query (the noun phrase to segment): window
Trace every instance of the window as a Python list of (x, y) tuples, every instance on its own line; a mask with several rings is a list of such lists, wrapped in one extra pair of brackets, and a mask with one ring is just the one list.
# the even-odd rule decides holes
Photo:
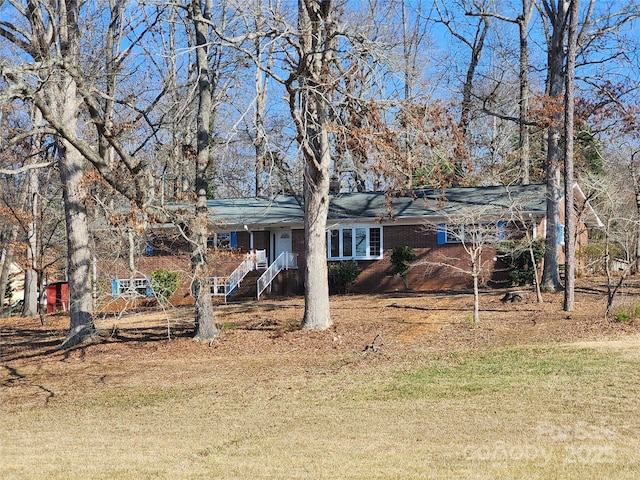
[(465, 224), (451, 224), (446, 226), (446, 243), (461, 243), (465, 241)]
[(499, 221), (495, 223), (463, 224), (451, 224), (439, 223), (437, 227), (437, 244), (441, 245), (446, 244), (459, 244), (465, 242), (468, 244), (477, 243), (484, 240), (485, 243), (497, 242), (506, 240), (506, 222)]
[(131, 279), (112, 279), (112, 297), (123, 296), (137, 296), (152, 297), (153, 293), (151, 287), (149, 278), (137, 278), (133, 280), (133, 284)]
[(207, 244), (208, 248), (226, 249), (230, 249), (237, 248), (237, 232), (217, 232), (213, 237), (209, 237)]
[(382, 258), (382, 227), (340, 227), (342, 228), (332, 229), (327, 232), (327, 245), (328, 258), (333, 260), (354, 259), (377, 259)]

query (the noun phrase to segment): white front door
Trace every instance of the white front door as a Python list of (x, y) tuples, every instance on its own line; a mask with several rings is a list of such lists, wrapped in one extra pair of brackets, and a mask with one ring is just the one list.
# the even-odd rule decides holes
[(292, 252), (292, 234), (291, 230), (279, 230), (274, 235), (275, 239), (274, 246), (274, 260), (283, 252)]

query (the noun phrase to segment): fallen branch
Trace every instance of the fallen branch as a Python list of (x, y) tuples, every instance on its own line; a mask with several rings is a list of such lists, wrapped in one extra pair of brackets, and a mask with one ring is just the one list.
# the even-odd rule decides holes
[(398, 305), (397, 303), (393, 303), (393, 304), (388, 305), (388, 307), (396, 308), (411, 309), (426, 311), (430, 311), (431, 309), (424, 307), (415, 306), (407, 305)]
[[(366, 345), (365, 346), (361, 352), (358, 353), (363, 354), (370, 350), (376, 353), (378, 352), (380, 347), (384, 345), (384, 340), (380, 334), (376, 334), (372, 342)], [(376, 345), (376, 340), (377, 340), (380, 339), (379, 345)]]

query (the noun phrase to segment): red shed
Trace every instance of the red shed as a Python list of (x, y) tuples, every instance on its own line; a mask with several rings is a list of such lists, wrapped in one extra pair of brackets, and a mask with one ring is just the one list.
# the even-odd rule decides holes
[(47, 285), (47, 312), (48, 314), (60, 311), (66, 312), (68, 309), (68, 282), (54, 282)]

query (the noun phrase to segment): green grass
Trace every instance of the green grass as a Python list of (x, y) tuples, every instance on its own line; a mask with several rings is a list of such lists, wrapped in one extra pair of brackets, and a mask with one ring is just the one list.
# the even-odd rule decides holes
[[(470, 394), (495, 394), (511, 388), (527, 388), (533, 383), (538, 386), (547, 380), (555, 382), (560, 378), (570, 381), (576, 380), (583, 376), (598, 375), (600, 363), (611, 361), (602, 354), (573, 352), (571, 356), (567, 355), (558, 356), (556, 352), (546, 349), (526, 349), (518, 347), (504, 349), (481, 353), (471, 351), (455, 353), (441, 357), (420, 368), (415, 368), (395, 374), (391, 379), (388, 386), (389, 396), (410, 397), (414, 396), (447, 397), (466, 396)], [(621, 364), (626, 362), (619, 358)]]
[(208, 354), (192, 359), (146, 357), (129, 370), (120, 362), (97, 358), (84, 362), (22, 367), (23, 378), (0, 392), (0, 477), (4, 479), (99, 479), (320, 478), (361, 479), (465, 478), (474, 479), (516, 478), (531, 479), (636, 478), (640, 467), (640, 420), (636, 399), (640, 398), (640, 358), (634, 348), (606, 346), (583, 348), (558, 345), (457, 351), (428, 358), (418, 356), (376, 363), (374, 355), (340, 363), (341, 368), (326, 370), (326, 361), (309, 355), (235, 355), (231, 358)]

